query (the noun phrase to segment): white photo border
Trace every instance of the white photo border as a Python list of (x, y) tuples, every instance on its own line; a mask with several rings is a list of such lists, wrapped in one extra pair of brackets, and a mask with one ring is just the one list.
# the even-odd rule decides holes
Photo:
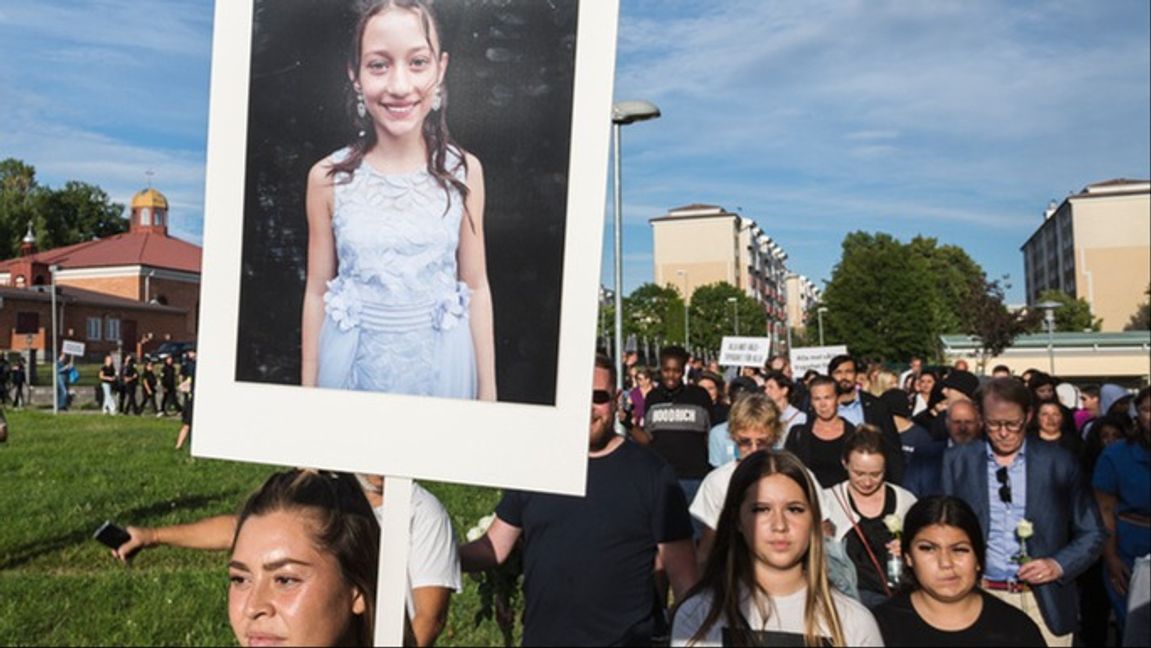
[(300, 466), (577, 495), (584, 493), (603, 216), (605, 198), (619, 0), (580, 0), (578, 17), (555, 406), (418, 397), (236, 381), (236, 350), (238, 337), (253, 1), (216, 2), (212, 67), (201, 298), (192, 451), (194, 456), (289, 466)]

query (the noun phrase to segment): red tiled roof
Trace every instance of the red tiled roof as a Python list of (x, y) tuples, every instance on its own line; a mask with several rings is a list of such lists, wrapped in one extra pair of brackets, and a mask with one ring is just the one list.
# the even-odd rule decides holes
[[(39, 252), (30, 256), (33, 261), (48, 264), (55, 264), (64, 269), (129, 265), (138, 265), (196, 273), (200, 273), (202, 248), (186, 241), (153, 232), (128, 232), (103, 239), (95, 240)], [(11, 259), (0, 263), (0, 272), (10, 269), (13, 262), (25, 259)]]

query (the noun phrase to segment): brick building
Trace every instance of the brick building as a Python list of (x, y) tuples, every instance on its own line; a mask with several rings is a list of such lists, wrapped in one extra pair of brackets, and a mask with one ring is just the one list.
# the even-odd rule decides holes
[(131, 201), (131, 224), (127, 233), (39, 252), (31, 228), (22, 242), (20, 256), (0, 263), (0, 347), (18, 351), (36, 349), (42, 354), (50, 345), (52, 272), (56, 273), (58, 338), (85, 342), (89, 359), (110, 351), (145, 352), (165, 340), (195, 340), (199, 304), (201, 247), (168, 235), (168, 201), (161, 193), (151, 187), (136, 194)]

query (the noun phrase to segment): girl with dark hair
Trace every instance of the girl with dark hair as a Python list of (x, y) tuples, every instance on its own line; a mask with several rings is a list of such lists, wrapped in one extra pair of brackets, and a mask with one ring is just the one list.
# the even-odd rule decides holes
[(901, 549), (907, 569), (904, 573), (905, 590), (874, 610), (886, 646), (1044, 646), (1043, 637), (1035, 623), (1021, 611), (982, 591), (978, 586), (986, 555), (985, 541), (977, 515), (967, 503), (958, 498), (947, 496), (932, 496), (919, 501), (908, 511), (903, 523)]
[(245, 504), (237, 521), (229, 570), (228, 614), (235, 636), (241, 645), (372, 646), (380, 531), (376, 518), (355, 477), (344, 474), (322, 473), (308, 470), (292, 470), (273, 475)]
[(827, 580), (818, 487), (798, 458), (790, 453), (767, 450), (755, 452), (741, 461), (731, 478), (718, 523), (714, 548), (708, 557), (701, 581), (686, 595), (673, 615), (672, 646), (762, 645), (793, 645), (878, 646), (883, 644), (873, 617), (862, 605), (833, 589)]
[(1040, 401), (1038, 405), (1036, 415), (1033, 419), (1029, 432), (1032, 437), (1044, 442), (1056, 444), (1066, 449), (1079, 459), (1083, 453), (1083, 440), (1077, 431), (1069, 431), (1066, 422), (1066, 408), (1057, 401)]
[(355, 124), (360, 132), (351, 144), (315, 164), (309, 173), (306, 203), (308, 219), (308, 269), (302, 313), (301, 378), (302, 385), (408, 394), (496, 400), (492, 302), (487, 276), (484, 237), (484, 186), (481, 162), (454, 142), (447, 129), (448, 94), (444, 82), (449, 56), (441, 47), (441, 32), (428, 0), (379, 0), (368, 3), (357, 24), (348, 68)]

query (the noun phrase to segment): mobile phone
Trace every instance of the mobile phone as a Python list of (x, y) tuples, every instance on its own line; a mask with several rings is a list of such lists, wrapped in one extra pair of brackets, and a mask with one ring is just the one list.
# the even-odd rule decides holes
[(114, 550), (120, 547), (131, 539), (130, 534), (122, 528), (109, 521), (105, 521), (94, 534), (94, 538), (110, 548)]

